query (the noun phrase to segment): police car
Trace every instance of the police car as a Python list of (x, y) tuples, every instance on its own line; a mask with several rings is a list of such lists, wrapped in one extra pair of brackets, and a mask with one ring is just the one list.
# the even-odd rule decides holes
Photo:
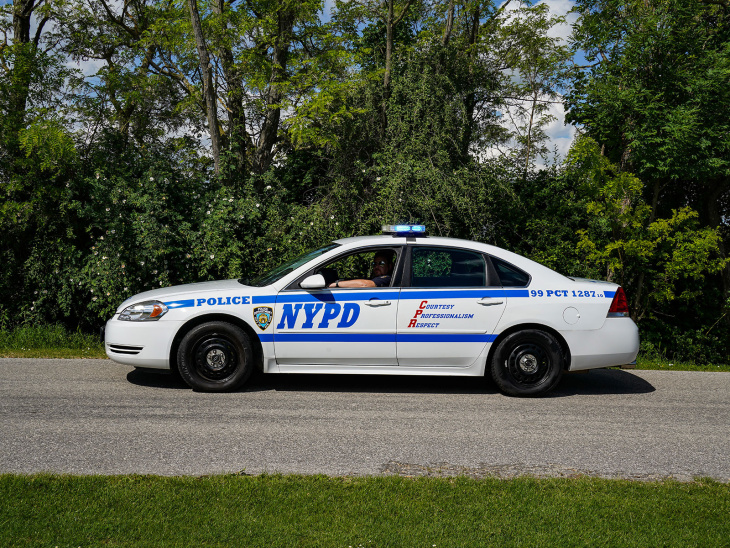
[[(524, 257), (490, 245), (464, 240), (425, 236), (423, 225), (384, 226), (384, 235), (340, 239), (249, 280), (227, 280), (176, 286), (141, 293), (123, 302), (105, 328), (105, 352), (114, 361), (137, 367), (175, 370), (194, 390), (216, 392), (241, 388), (256, 367), (264, 373), (331, 373), (408, 375), (491, 376), (503, 394), (522, 396), (543, 394), (554, 388), (565, 372), (633, 363), (639, 350), (638, 328), (629, 316), (624, 289), (613, 283), (566, 277)], [(378, 284), (369, 279), (379, 267)]]

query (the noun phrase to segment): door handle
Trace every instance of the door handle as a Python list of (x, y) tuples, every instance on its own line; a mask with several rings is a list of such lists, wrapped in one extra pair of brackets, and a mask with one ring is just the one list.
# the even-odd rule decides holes
[(478, 304), (485, 306), (489, 306), (500, 305), (504, 303), (504, 301), (502, 300), (492, 300), (495, 298), (486, 297), (479, 300)]
[(388, 306), (392, 303), (389, 301), (381, 300), (377, 298), (373, 298), (363, 304), (372, 307)]

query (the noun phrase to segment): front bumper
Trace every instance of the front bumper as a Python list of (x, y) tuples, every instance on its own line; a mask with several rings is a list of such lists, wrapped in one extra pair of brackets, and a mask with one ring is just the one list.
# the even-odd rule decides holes
[(139, 322), (119, 321), (117, 313), (106, 324), (104, 331), (104, 343), (107, 356), (116, 362), (133, 366), (160, 369), (170, 369), (170, 353), (174, 337), (183, 323), (179, 321), (160, 320), (155, 322)]

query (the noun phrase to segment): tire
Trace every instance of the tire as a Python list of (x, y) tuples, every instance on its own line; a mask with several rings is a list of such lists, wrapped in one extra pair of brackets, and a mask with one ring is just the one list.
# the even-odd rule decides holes
[(535, 396), (545, 394), (556, 386), (561, 379), (565, 362), (561, 348), (555, 337), (544, 331), (533, 329), (529, 329), (510, 334), (499, 345), (493, 357), (491, 365), (491, 373), (493, 379), (503, 393), (513, 396)]
[(252, 373), (253, 361), (251, 345), (247, 334), (237, 326), (226, 322), (214, 321), (197, 326), (185, 335), (180, 344), (177, 354), (178, 369), (181, 377), (193, 390), (203, 392), (218, 392), (231, 391), (242, 386)]

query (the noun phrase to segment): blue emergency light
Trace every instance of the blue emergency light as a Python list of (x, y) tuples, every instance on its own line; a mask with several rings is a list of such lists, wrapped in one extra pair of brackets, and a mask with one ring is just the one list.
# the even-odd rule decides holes
[(420, 225), (405, 224), (401, 225), (382, 225), (382, 232), (385, 234), (410, 235), (425, 234), (426, 230), (425, 225)]

